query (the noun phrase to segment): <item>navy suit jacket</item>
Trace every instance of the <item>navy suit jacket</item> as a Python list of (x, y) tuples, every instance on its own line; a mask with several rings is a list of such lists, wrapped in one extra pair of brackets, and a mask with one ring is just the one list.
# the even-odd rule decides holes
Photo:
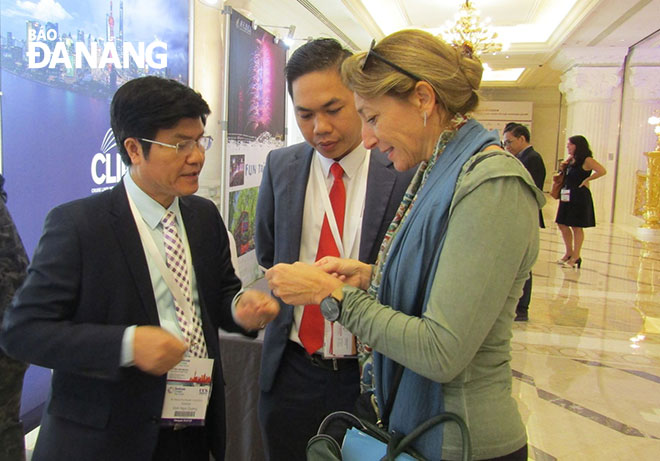
[[(268, 155), (259, 193), (257, 206), (255, 240), (257, 258), (260, 265), (269, 268), (278, 263), (292, 263), (299, 260), (305, 194), (314, 150), (306, 142), (273, 151)], [(359, 260), (372, 264), (376, 260), (381, 242), (416, 169), (401, 173), (395, 170), (392, 163), (380, 152), (372, 151), (370, 158), (365, 207), (361, 234)], [(293, 321), (293, 307), (280, 301), (281, 310), (277, 318), (267, 327), (264, 340), (260, 379), (261, 390), (268, 392), (271, 388), (285, 348)]]
[[(32, 460), (150, 460), (158, 438), (166, 380), (165, 376), (153, 376), (133, 367), (120, 367), (121, 342), (125, 328), (131, 325), (160, 325), (146, 258), (128, 202), (124, 185), (121, 183), (112, 190), (56, 207), (48, 215), (25, 282), (6, 314), (0, 343), (8, 354), (18, 359), (53, 369), (51, 389)], [(180, 207), (187, 233), (199, 296), (204, 333), (210, 358), (214, 358), (213, 388), (206, 419), (212, 451), (217, 460), (224, 459), (225, 431), (224, 388), (217, 331), (218, 327), (232, 331), (242, 331), (231, 316), (231, 301), (241, 286), (231, 264), (226, 229), (214, 204), (200, 197), (190, 196), (180, 198)]]
[[(533, 179), (535, 184), (539, 190), (543, 191), (544, 181), (545, 183), (546, 171), (542, 156), (530, 146), (517, 156), (517, 157), (529, 172)], [(545, 228), (542, 212), (539, 209), (539, 224), (541, 228)]]

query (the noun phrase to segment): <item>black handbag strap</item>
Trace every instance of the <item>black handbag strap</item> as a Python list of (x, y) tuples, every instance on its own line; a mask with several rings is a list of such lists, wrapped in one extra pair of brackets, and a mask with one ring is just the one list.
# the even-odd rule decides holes
[[(415, 428), (412, 432), (405, 436), (399, 437), (392, 443), (388, 444), (387, 455), (385, 459), (390, 460), (395, 460), (398, 455), (409, 449), (412, 442), (424, 433), (435, 426), (447, 422), (453, 422), (457, 424), (461, 435), (462, 445), (462, 461), (468, 461), (472, 459), (472, 455), (471, 442), (469, 430), (466, 424), (461, 417), (453, 413), (445, 412), (426, 421)], [(391, 442), (395, 439), (393, 437)]]
[[(387, 442), (387, 454), (384, 459), (393, 460), (400, 454), (406, 450), (412, 450), (411, 444), (414, 440), (433, 427), (439, 424), (452, 421), (458, 425), (461, 435), (463, 451), (462, 456), (462, 461), (467, 461), (471, 459), (471, 443), (469, 430), (466, 424), (458, 415), (448, 412), (444, 412), (431, 418), (417, 427), (409, 434), (405, 436), (401, 434), (389, 432), (390, 438)], [(396, 362), (394, 381), (380, 419), (377, 424), (386, 430), (389, 428), (389, 419), (394, 403), (395, 398), (403, 375), (404, 367)]]
[(387, 428), (389, 427), (389, 419), (394, 403), (395, 398), (403, 375), (404, 367), (398, 363), (396, 363), (394, 381), (388, 397), (383, 410), (381, 413), (379, 421), (377, 423), (379, 426)]

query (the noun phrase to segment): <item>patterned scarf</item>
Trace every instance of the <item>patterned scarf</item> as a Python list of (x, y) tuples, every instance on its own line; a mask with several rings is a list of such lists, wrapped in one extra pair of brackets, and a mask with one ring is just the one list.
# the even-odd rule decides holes
[[(447, 145), (454, 137), (457, 131), (470, 119), (462, 114), (456, 114), (451, 120), (447, 129), (443, 131), (439, 137), (432, 155), (429, 160), (422, 161), (403, 197), (402, 201), (383, 239), (376, 262), (373, 268), (371, 282), (367, 293), (376, 298), (380, 284), (383, 268), (386, 263), (391, 244), (401, 225), (405, 220), (416, 201), (418, 194), (422, 189), (439, 156), (443, 153)], [(372, 374), (373, 366), (372, 349), (365, 343), (358, 341), (358, 356), (361, 372), (361, 392), (367, 392), (373, 390), (374, 382)]]

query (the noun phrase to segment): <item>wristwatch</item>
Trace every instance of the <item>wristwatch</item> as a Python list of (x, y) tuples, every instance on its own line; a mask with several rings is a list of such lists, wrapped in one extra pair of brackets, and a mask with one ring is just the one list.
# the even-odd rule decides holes
[(337, 288), (331, 292), (328, 296), (323, 299), (320, 304), (320, 309), (322, 314), (325, 319), (331, 322), (334, 322), (338, 320), (341, 314), (343, 297), (343, 285)]

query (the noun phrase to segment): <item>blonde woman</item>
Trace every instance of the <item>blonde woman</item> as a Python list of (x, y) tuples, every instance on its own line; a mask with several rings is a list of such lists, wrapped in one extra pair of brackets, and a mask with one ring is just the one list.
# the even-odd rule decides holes
[[(417, 172), (383, 241), (377, 263), (372, 266), (353, 260), (326, 257), (313, 266), (300, 263), (276, 265), (265, 274), (275, 295), (292, 304), (321, 303), (327, 320), (337, 320), (374, 349), (376, 396), (382, 409), (393, 383), (397, 363), (405, 367), (391, 413), (389, 428), (405, 434), (427, 419), (447, 410), (459, 414), (466, 422), (471, 432), (474, 459), (527, 460), (526, 431), (511, 392), (510, 341), (515, 308), (538, 251), (538, 210), (545, 201), (520, 161), (500, 149), (498, 136), (467, 116), (476, 106), (483, 66), (468, 48), (456, 49), (423, 31), (408, 30), (391, 34), (369, 50), (346, 60), (341, 70), (345, 83), (355, 92), (356, 107), (363, 121), (362, 136), (366, 148), (379, 148), (401, 172), (418, 165)], [(413, 446), (430, 460), (459, 459), (461, 452), (460, 436), (455, 425), (447, 424), (428, 430)]]

